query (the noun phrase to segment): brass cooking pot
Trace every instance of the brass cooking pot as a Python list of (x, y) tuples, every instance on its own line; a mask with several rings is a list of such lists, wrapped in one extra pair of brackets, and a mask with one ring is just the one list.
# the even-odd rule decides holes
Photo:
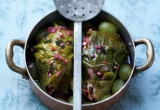
[[(127, 48), (129, 52), (129, 58), (132, 69), (131, 74), (128, 80), (125, 84), (117, 93), (106, 99), (95, 103), (89, 104), (83, 104), (82, 107), (83, 110), (105, 110), (109, 108), (119, 100), (125, 92), (130, 81), (133, 75), (134, 76), (135, 76), (139, 73), (148, 69), (153, 64), (154, 58), (154, 49), (152, 43), (149, 39), (144, 38), (142, 39), (138, 39), (133, 41), (130, 35), (126, 29), (117, 19), (107, 12), (106, 12), (102, 10), (97, 16), (90, 20), (92, 21), (92, 22), (97, 24), (103, 21), (107, 21), (112, 23), (118, 28), (118, 32), (120, 35), (122, 39), (126, 44)], [(63, 102), (54, 98), (50, 96), (42, 90), (41, 89), (35, 82), (32, 78), (27, 67), (27, 60), (26, 60), (29, 53), (29, 47), (31, 47), (34, 43), (35, 37), (38, 32), (45, 27), (50, 23), (56, 20), (60, 20), (65, 22), (69, 21), (68, 20), (61, 16), (58, 11), (55, 10), (40, 20), (35, 26), (32, 30), (28, 37), (27, 41), (21, 40), (16, 40), (16, 39), (9, 42), (5, 50), (6, 58), (7, 63), (10, 69), (21, 74), (25, 79), (29, 80), (30, 85), (32, 90), (39, 99), (41, 101), (47, 106), (52, 109), (57, 110), (70, 110), (73, 108), (71, 104)], [(13, 59), (13, 47), (15, 46), (19, 46), (23, 48), (25, 53), (24, 55), (25, 63), (26, 67), (24, 68), (19, 67), (14, 64)], [(135, 47), (141, 44), (145, 44), (147, 48), (146, 52), (147, 58), (146, 62), (141, 66), (135, 66), (135, 62), (136, 56)]]

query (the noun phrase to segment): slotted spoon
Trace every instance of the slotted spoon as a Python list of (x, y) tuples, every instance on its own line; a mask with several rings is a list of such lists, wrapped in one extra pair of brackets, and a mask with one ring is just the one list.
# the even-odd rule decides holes
[(73, 85), (73, 110), (81, 110), (82, 108), (81, 104), (82, 102), (81, 83), (82, 73), (81, 75), (82, 69), (82, 48), (82, 21), (85, 21), (90, 19), (96, 16), (101, 10), (104, 0), (54, 0), (55, 5), (60, 14), (66, 18), (70, 20), (75, 21), (74, 24), (74, 71), (73, 80), (74, 84)]

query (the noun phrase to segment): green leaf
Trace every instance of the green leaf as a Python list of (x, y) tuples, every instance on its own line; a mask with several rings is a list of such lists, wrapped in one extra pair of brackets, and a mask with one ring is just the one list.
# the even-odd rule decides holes
[(72, 61), (70, 61), (67, 63), (67, 67), (66, 65), (62, 67), (62, 71), (64, 71), (64, 74), (61, 75), (63, 75), (60, 79), (58, 83), (57, 88), (56, 90), (63, 93), (66, 93), (68, 88), (69, 88), (70, 84), (71, 79), (72, 81), (73, 74), (72, 76), (73, 72), (72, 69), (73, 71)]
[(39, 78), (40, 86), (42, 90), (46, 91), (46, 87), (49, 83), (48, 74), (48, 70), (49, 72), (50, 67), (47, 62), (43, 62), (39, 61), (36, 63), (38, 63), (37, 68), (37, 70)]
[(37, 80), (38, 78), (38, 76), (36, 68), (36, 62), (32, 61), (30, 61), (29, 64), (28, 68), (29, 72), (34, 80)]
[(118, 64), (116, 65), (121, 64), (126, 60), (127, 60), (128, 51), (123, 49), (124, 50), (121, 50), (118, 52), (114, 54), (114, 60), (115, 64)]
[[(116, 78), (117, 74), (117, 70), (113, 69), (115, 65), (119, 66), (121, 63), (125, 61), (128, 56), (128, 52), (126, 48), (119, 35), (116, 34), (118, 33), (113, 33), (97, 31), (89, 31), (86, 36), (88, 37), (86, 42), (88, 42), (90, 43), (86, 45), (88, 46), (84, 46), (83, 51), (83, 63), (84, 67), (86, 70), (87, 73), (87, 71), (88, 68), (94, 68), (94, 72), (95, 74), (90, 80), (90, 82), (93, 86), (95, 90), (95, 93), (94, 93), (96, 96), (98, 101), (101, 100), (104, 95), (110, 92), (112, 85)], [(104, 79), (102, 81), (102, 76), (97, 75), (96, 73), (99, 72), (99, 71), (103, 73), (103, 75)], [(95, 46), (99, 46), (101, 50), (102, 51), (97, 51), (97, 47), (96, 49)], [(91, 54), (94, 54), (94, 57), (90, 57)], [(108, 69), (101, 68), (104, 67)], [(87, 74), (85, 73), (83, 73), (83, 74)]]
[[(72, 70), (73, 66), (72, 62), (73, 56), (73, 47), (72, 42), (73, 44), (73, 37), (71, 33), (69, 36), (67, 33), (67, 31), (71, 31), (72, 34), (72, 32), (73, 31), (68, 29), (64, 27), (63, 28), (65, 29), (60, 29), (63, 27), (58, 26), (63, 22), (56, 21), (52, 24), (55, 26), (56, 26), (56, 31), (52, 33), (46, 33), (47, 29), (45, 30), (41, 30), (43, 31), (37, 34), (36, 41), (36, 45), (33, 46), (34, 51), (35, 49), (34, 56), (38, 65), (37, 66), (37, 70), (38, 78), (40, 83), (40, 87), (46, 92), (46, 86), (48, 86), (50, 84), (54, 90), (60, 91), (64, 93), (65, 93), (69, 86), (71, 78), (72, 78)], [(61, 48), (60, 44), (58, 45), (57, 46), (57, 41), (62, 41), (59, 43), (63, 43), (64, 44), (64, 48)], [(63, 71), (58, 76), (56, 75), (58, 71)], [(49, 78), (48, 74), (49, 72), (53, 75)], [(58, 58), (53, 57), (56, 53), (58, 55)], [(63, 35), (61, 38), (59, 34), (61, 34)], [(61, 56), (61, 60), (59, 57), (59, 56)], [(41, 38), (39, 37), (44, 37), (42, 38), (40, 39)]]
[(110, 92), (112, 86), (116, 78), (117, 74), (117, 72), (116, 72), (113, 77), (112, 80), (102, 80), (96, 81), (95, 86), (94, 84), (95, 90), (95, 94), (97, 97), (97, 101), (100, 101), (104, 95), (108, 93), (109, 92)]
[(104, 75), (104, 79), (108, 80), (112, 80), (113, 76), (114, 76), (114, 72), (105, 72)]
[(64, 74), (63, 76), (58, 83), (57, 87), (57, 91), (58, 91), (65, 94), (67, 91), (70, 85), (70, 81), (72, 80), (72, 75), (68, 74), (70, 75)]
[(63, 48), (62, 51), (64, 53), (65, 53), (64, 57), (68, 59), (72, 59), (73, 57), (73, 47), (69, 46), (65, 46), (64, 50)]

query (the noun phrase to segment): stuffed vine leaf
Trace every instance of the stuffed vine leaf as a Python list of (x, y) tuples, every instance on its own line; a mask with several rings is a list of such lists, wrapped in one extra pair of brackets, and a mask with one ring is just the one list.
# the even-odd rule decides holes
[(83, 95), (91, 101), (99, 101), (105, 94), (109, 93), (113, 83), (115, 81), (117, 74), (118, 67), (126, 60), (127, 60), (128, 54), (128, 52), (125, 46), (125, 45), (118, 34), (114, 33), (105, 32), (99, 31), (94, 31), (90, 30), (84, 38), (83, 41), (83, 64), (85, 68), (86, 72), (87, 73), (83, 73), (88, 75), (82, 75), (85, 76), (85, 80), (86, 80), (82, 87), (83, 93)]

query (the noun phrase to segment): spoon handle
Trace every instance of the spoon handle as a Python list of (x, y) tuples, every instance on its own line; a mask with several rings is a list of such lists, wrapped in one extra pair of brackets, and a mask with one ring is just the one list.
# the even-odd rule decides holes
[(81, 106), (82, 100), (81, 86), (82, 70), (82, 42), (81, 44), (82, 40), (82, 22), (74, 22), (74, 73), (73, 78), (74, 78), (73, 82), (74, 80), (73, 85), (73, 110), (82, 110), (82, 104)]

